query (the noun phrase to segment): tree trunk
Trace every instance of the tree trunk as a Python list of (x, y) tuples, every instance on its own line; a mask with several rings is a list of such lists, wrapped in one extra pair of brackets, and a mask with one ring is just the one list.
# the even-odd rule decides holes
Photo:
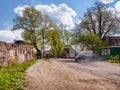
[(41, 50), (40, 50), (37, 48), (35, 48), (37, 53), (37, 59), (41, 59)]
[(45, 36), (44, 38), (44, 32), (42, 35), (42, 57), (46, 56), (45, 55), (44, 45), (45, 41), (44, 43)]

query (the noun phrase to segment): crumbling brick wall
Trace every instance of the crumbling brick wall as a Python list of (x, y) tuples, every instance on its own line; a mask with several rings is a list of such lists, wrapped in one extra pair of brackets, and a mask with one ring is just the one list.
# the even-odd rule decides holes
[(11, 44), (3, 42), (0, 41), (0, 64), (3, 64), (1, 65), (6, 64), (12, 63), (11, 62), (13, 59), (15, 63), (21, 63), (25, 61), (25, 60), (29, 60), (33, 58), (33, 52), (31, 47), (29, 46), (31, 45), (24, 45), (22, 44), (18, 45), (20, 44), (11, 43)]

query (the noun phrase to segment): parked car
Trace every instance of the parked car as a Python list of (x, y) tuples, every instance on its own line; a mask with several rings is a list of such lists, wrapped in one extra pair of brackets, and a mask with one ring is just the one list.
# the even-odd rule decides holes
[(76, 63), (78, 60), (88, 59), (86, 58), (92, 59), (94, 57), (93, 52), (93, 51), (88, 50), (90, 51), (86, 50), (83, 50), (85, 51), (81, 51), (76, 55), (75, 59)]

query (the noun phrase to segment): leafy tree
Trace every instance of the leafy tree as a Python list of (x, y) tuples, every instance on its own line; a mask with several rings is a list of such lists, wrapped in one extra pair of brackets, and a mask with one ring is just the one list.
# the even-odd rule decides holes
[(67, 30), (63, 30), (63, 39), (66, 45), (70, 45), (71, 44), (72, 34), (72, 33)]
[(80, 27), (86, 31), (86, 32), (90, 32), (96, 34), (94, 35), (98, 35), (99, 38), (103, 40), (105, 39), (105, 37), (108, 33), (117, 29), (117, 25), (118, 19), (117, 21), (116, 17), (110, 9), (109, 11), (106, 5), (101, 3), (100, 1), (100, 3), (96, 2), (94, 7), (88, 8), (86, 14), (85, 12), (83, 18), (81, 18)]
[(42, 23), (41, 23), (43, 19), (42, 14), (40, 12), (33, 8), (27, 7), (23, 12), (23, 16), (18, 16), (13, 20), (14, 24), (13, 26), (13, 30), (22, 29), (24, 30), (22, 35), (25, 41), (32, 45), (33, 45), (37, 52), (37, 58), (41, 58), (41, 50), (39, 48), (38, 44), (41, 38), (38, 32), (39, 32), (39, 29)]
[(54, 28), (54, 24), (50, 19), (48, 16), (49, 15), (44, 15), (43, 18), (42, 25), (41, 25), (39, 33), (41, 37), (41, 49), (43, 53), (42, 54), (43, 58), (44, 56), (44, 51), (45, 53), (44, 47), (45, 49), (45, 44), (47, 44), (46, 39), (47, 35), (46, 37), (47, 33), (48, 32), (46, 31), (51, 30), (51, 28)]
[(77, 40), (81, 34), (84, 34), (84, 32), (80, 27), (80, 25), (76, 24), (75, 25), (75, 26), (73, 30), (72, 31), (72, 35), (71, 44), (78, 44)]
[(103, 47), (103, 43), (101, 39), (96, 35), (92, 33), (88, 33), (84, 35), (80, 35), (79, 40), (78, 38), (78, 42), (80, 42), (80, 46), (81, 44), (83, 48), (86, 48), (93, 51), (93, 52), (98, 53), (101, 47)]
[(72, 34), (69, 30), (67, 30), (65, 25), (61, 23), (62, 24), (58, 24), (60, 25), (58, 26), (61, 31), (62, 35), (62, 38), (64, 42), (66, 45), (70, 45), (71, 44)]
[(60, 30), (58, 29), (53, 29), (55, 30), (50, 30), (47, 32), (47, 36), (46, 40), (47, 40), (49, 45), (51, 46), (51, 50), (50, 53), (54, 56), (60, 57), (64, 49), (64, 41), (62, 39), (62, 34)]

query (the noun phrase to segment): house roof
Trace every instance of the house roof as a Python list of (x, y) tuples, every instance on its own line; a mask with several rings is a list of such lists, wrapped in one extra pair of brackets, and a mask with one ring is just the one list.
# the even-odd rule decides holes
[(72, 48), (78, 52), (82, 50), (80, 46), (81, 45), (71, 45)]
[(102, 47), (105, 48), (120, 48), (120, 46), (108, 46), (106, 47)]
[(112, 40), (116, 39), (120, 40), (120, 36), (106, 36), (107, 41), (108, 40)]

